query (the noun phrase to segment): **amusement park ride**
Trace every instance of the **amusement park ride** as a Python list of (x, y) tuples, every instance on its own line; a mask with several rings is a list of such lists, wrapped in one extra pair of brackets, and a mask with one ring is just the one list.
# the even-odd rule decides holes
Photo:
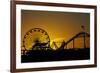
[[(22, 55), (26, 55), (27, 52), (31, 50), (46, 50), (50, 49), (49, 50), (54, 48), (51, 48), (50, 43), (50, 38), (47, 32), (44, 30), (40, 28), (36, 28), (29, 30), (24, 37), (22, 44), (23, 42), (23, 46), (21, 47), (25, 48), (21, 50)], [(82, 26), (80, 27), (84, 30), (81, 32), (80, 32), (74, 36), (69, 40), (66, 42), (65, 41), (61, 42), (61, 46), (59, 48), (56, 44), (56, 42), (53, 42), (53, 45), (58, 49), (67, 49), (68, 48), (67, 45), (71, 42), (73, 42), (73, 48), (75, 48), (75, 39), (79, 38), (83, 38), (82, 42), (83, 40), (84, 44), (83, 42), (84, 47), (82, 48), (88, 48), (86, 46), (86, 42), (85, 42), (86, 38), (89, 38), (90, 36), (87, 32), (83, 31), (85, 30), (84, 26)]]

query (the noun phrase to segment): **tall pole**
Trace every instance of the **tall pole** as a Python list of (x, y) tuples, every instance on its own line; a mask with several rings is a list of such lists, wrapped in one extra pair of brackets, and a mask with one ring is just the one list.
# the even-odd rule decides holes
[(83, 24), (81, 27), (83, 31), (83, 36), (84, 48), (86, 48), (85, 39), (85, 26)]
[(83, 35), (84, 43), (84, 50), (86, 48), (85, 41), (85, 31), (84, 33), (84, 37)]
[(74, 45), (74, 38), (73, 41), (73, 48), (75, 48)]

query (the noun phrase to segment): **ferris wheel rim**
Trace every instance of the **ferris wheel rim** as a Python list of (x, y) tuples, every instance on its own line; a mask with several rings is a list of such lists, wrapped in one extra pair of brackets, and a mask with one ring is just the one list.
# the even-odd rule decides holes
[(47, 36), (49, 41), (46, 42), (50, 45), (50, 38), (48, 34), (44, 29), (40, 28), (33, 28), (28, 31), (26, 33), (23, 39), (23, 45), (24, 49), (28, 49), (26, 48), (24, 42), (25, 44), (24, 39), (26, 38), (26, 34), (27, 36), (29, 32), (33, 32), (31, 31), (36, 29), (37, 30), (42, 30), (44, 33), (45, 31), (45, 33)]

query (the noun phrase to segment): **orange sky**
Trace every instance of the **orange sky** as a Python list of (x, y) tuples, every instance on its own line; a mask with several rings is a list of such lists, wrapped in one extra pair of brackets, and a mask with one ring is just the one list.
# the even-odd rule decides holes
[(90, 27), (89, 29), (90, 25), (89, 26), (90, 22), (90, 15), (87, 13), (83, 13), (67, 12), (62, 12), (46, 11), (37, 11), (31, 10), (33, 11), (29, 10), (22, 10), (21, 13), (21, 40), (23, 40), (23, 38), (27, 31), (28, 31), (33, 28), (41, 28), (45, 30), (46, 30), (46, 31), (48, 34), (50, 38), (50, 41), (53, 41), (58, 39), (60, 39), (58, 40), (63, 39), (67, 41), (76, 34), (82, 31), (81, 25), (84, 25), (85, 27), (85, 31), (89, 33), (90, 31)]

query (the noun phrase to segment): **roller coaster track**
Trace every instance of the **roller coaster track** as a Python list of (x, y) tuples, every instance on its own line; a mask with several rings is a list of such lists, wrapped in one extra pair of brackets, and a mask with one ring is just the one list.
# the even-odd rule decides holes
[(86, 32), (80, 32), (74, 36), (69, 40), (67, 42), (63, 42), (60, 48), (65, 48), (63, 47), (72, 41), (73, 41), (73, 49), (74, 47), (74, 40), (77, 38), (83, 37), (84, 39), (84, 49), (85, 47), (85, 39), (86, 37), (90, 37), (90, 35)]

